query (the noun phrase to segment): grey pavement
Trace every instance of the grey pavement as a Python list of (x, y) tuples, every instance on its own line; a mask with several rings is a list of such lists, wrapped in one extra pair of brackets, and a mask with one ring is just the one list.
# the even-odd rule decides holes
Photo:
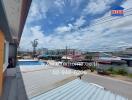
[(89, 73), (89, 74), (83, 76), (82, 79), (83, 80), (84, 80), (90, 83), (94, 83), (102, 86), (106, 89), (107, 89), (115, 93), (126, 97), (130, 100), (132, 100), (132, 83), (130, 82), (123, 81), (115, 79), (114, 79), (104, 76), (97, 75)]

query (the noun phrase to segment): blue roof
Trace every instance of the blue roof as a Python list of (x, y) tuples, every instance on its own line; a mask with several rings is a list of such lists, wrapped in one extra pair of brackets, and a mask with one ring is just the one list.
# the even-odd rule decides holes
[(109, 91), (104, 90), (104, 88), (102, 88), (102, 87), (95, 84), (87, 83), (81, 80), (77, 79), (75, 80), (74, 80), (66, 84), (54, 89), (42, 94), (32, 98), (29, 100), (83, 100), (81, 99), (86, 100), (129, 100), (119, 95), (117, 95)]
[(117, 0), (115, 1), (121, 3), (125, 1), (126, 0)]
[(115, 5), (111, 7), (111, 10), (124, 10), (124, 8), (120, 6), (116, 5)]

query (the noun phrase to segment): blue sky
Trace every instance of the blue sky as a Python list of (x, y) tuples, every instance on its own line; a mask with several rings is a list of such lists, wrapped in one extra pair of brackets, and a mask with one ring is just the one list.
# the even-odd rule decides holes
[[(70, 48), (85, 50), (94, 51), (107, 51), (118, 50), (123, 48), (130, 47), (132, 46), (132, 40), (131, 42), (132, 36), (132, 21), (131, 16), (126, 16), (130, 13), (132, 13), (131, 6), (132, 1), (128, 0), (116, 0), (33, 0), (31, 6), (27, 19), (24, 29), (20, 44), (20, 48), (25, 50), (29, 49), (30, 50), (32, 49), (31, 42), (32, 40), (38, 38), (39, 42), (38, 48), (45, 48), (54, 49), (65, 48), (66, 45)], [(112, 17), (110, 14), (110, 9), (115, 3), (116, 5), (118, 1), (123, 1), (119, 4), (127, 10), (128, 9), (129, 10), (125, 12), (125, 17), (120, 18), (118, 17)]]

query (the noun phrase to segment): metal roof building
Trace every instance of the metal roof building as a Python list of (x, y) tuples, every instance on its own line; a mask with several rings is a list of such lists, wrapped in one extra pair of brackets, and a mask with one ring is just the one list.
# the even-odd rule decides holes
[(129, 100), (119, 95), (117, 95), (111, 92), (104, 89), (104, 88), (94, 84), (84, 82), (84, 81), (77, 79), (74, 80), (66, 84), (54, 89), (42, 94), (31, 98), (30, 100)]

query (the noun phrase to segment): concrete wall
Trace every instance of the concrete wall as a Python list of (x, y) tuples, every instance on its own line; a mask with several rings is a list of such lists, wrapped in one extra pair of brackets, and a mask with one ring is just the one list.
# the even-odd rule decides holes
[(1, 30), (0, 33), (0, 95), (1, 97), (3, 86), (3, 70), (4, 56), (4, 45), (5, 39), (4, 38), (4, 34)]

